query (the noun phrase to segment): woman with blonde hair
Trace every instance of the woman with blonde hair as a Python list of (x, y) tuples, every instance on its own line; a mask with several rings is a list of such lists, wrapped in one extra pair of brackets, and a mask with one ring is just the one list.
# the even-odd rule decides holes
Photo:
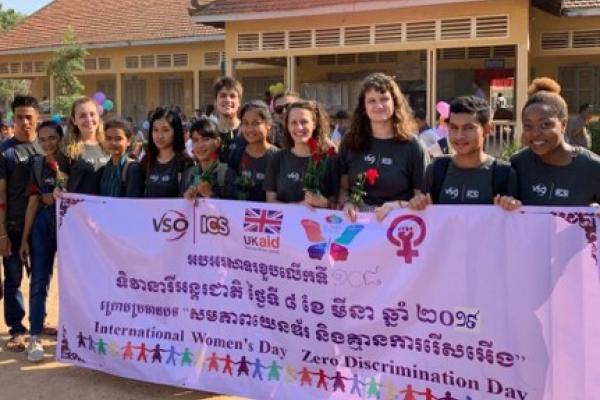
[(357, 211), (375, 211), (378, 219), (382, 220), (388, 212), (401, 206), (400, 201), (408, 201), (418, 192), (421, 186), (425, 168), (429, 160), (426, 150), (416, 136), (417, 129), (411, 108), (393, 78), (382, 73), (375, 73), (368, 76), (363, 82), (357, 105), (354, 113), (350, 130), (346, 135), (340, 147), (339, 166), (341, 176), (339, 202), (351, 220), (355, 220)]
[(98, 171), (111, 157), (103, 150), (104, 138), (103, 125), (96, 102), (88, 97), (82, 97), (73, 103), (67, 125), (67, 140), (65, 150), (65, 155), (70, 161), (70, 167), (66, 190), (70, 192), (85, 194), (96, 194), (99, 181)]

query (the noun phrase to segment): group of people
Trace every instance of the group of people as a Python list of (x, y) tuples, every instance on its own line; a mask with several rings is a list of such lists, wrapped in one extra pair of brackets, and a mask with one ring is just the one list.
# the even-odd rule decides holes
[[(34, 97), (18, 96), (13, 103), (15, 134), (0, 146), (0, 252), (4, 257), (4, 315), (10, 336), (6, 349), (27, 352), (29, 361), (42, 361), (44, 353), (40, 335), (44, 332), (45, 304), (56, 251), (55, 201), (65, 192), (129, 198), (213, 198), (299, 204), (309, 207), (343, 210), (352, 221), (359, 212), (373, 212), (379, 222), (391, 211), (405, 206), (419, 211), (431, 204), (495, 204), (509, 211), (524, 205), (555, 206), (589, 206), (600, 199), (600, 158), (588, 150), (567, 144), (564, 137), (569, 112), (557, 83), (547, 78), (535, 79), (530, 88), (530, 96), (523, 108), (522, 142), (525, 147), (506, 163), (485, 153), (484, 142), (490, 131), (490, 107), (484, 99), (475, 95), (459, 97), (451, 102), (448, 123), (448, 140), (454, 154), (430, 160), (409, 104), (392, 77), (377, 72), (364, 79), (357, 106), (339, 146), (332, 142), (328, 115), (323, 106), (287, 91), (274, 97), (270, 106), (259, 99), (242, 104), (243, 87), (231, 77), (218, 78), (214, 86), (215, 118), (201, 117), (190, 126), (191, 158), (188, 153), (181, 116), (177, 110), (156, 109), (150, 118), (147, 148), (141, 160), (131, 159), (129, 152), (134, 134), (128, 122), (114, 117), (103, 122), (94, 99), (77, 99), (66, 122), (66, 133), (61, 125), (51, 121), (39, 122), (39, 105)], [(24, 308), (20, 288), (24, 265), (30, 277), (29, 344), (25, 341)]]

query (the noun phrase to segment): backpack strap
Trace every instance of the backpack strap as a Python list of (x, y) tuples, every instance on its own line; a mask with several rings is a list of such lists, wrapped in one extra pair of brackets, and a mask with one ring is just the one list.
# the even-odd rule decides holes
[(224, 197), (225, 187), (225, 179), (228, 168), (227, 164), (223, 163), (222, 162), (217, 170), (217, 184), (219, 187), (221, 192), (218, 197)]
[(128, 158), (123, 166), (121, 170), (121, 180), (122, 184), (126, 184), (127, 180), (127, 174), (129, 165), (134, 161)]
[(435, 159), (433, 163), (432, 180), (432, 185), (430, 193), (432, 200), (433, 204), (438, 204), (439, 202), (441, 192), (444, 181), (451, 161), (451, 157), (447, 156), (443, 156)]
[(511, 173), (511, 165), (504, 161), (498, 160), (494, 160), (492, 167), (492, 185), (494, 197), (499, 194), (502, 195), (507, 195), (508, 193), (510, 173)]

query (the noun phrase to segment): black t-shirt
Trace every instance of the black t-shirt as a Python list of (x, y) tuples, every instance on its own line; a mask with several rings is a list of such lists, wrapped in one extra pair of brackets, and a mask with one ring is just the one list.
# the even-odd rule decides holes
[[(245, 200), (262, 202), (266, 201), (266, 193), (264, 188), (264, 184), (268, 163), (271, 157), (279, 151), (275, 146), (268, 148), (263, 157), (256, 158), (252, 157), (246, 151), (242, 157), (242, 161), (238, 169), (238, 174), (241, 178), (243, 176), (250, 180), (251, 186), (246, 189), (247, 193)], [(237, 188), (238, 193), (245, 190), (239, 186)]]
[[(448, 167), (439, 195), (438, 204), (492, 204), (495, 197), (493, 183), (493, 170), (494, 158), (489, 156), (485, 162), (480, 166), (475, 168), (462, 168), (455, 165), (454, 162), (450, 161)], [(435, 162), (427, 166), (423, 186), (423, 193), (431, 193), (433, 185), (433, 173)], [(517, 177), (515, 171), (511, 168), (508, 179), (508, 190), (507, 195), (516, 197), (518, 192), (518, 186)]]
[(235, 170), (237, 170), (246, 147), (247, 143), (243, 135), (239, 132), (239, 128), (237, 128), (227, 132), (218, 131), (221, 138), (221, 147), (219, 156), (220, 161), (229, 164), (229, 166)]
[(98, 172), (102, 166), (106, 164), (111, 157), (103, 151), (100, 145), (96, 145), (84, 144), (83, 151), (79, 158), (72, 160), (67, 185), (67, 192), (86, 194), (95, 194), (98, 192), (99, 176)]
[(593, 203), (600, 202), (600, 157), (585, 148), (573, 147), (571, 163), (565, 166), (554, 166), (546, 164), (528, 148), (524, 149), (516, 154), (511, 159), (511, 163), (517, 174), (519, 182), (519, 192), (521, 201), (524, 205), (545, 206), (588, 206)]
[[(297, 156), (289, 148), (278, 152), (271, 156), (268, 164), (264, 184), (264, 190), (277, 193), (277, 200), (284, 203), (293, 203), (303, 201), (305, 196), (303, 188), (303, 178), (311, 156), (301, 157)], [(337, 185), (334, 165), (336, 160), (327, 157), (324, 175), (321, 184), (321, 193), (326, 197), (332, 196), (337, 194)]]
[[(225, 163), (220, 162), (212, 174), (213, 188), (212, 186), (213, 198), (232, 199), (236, 199), (236, 195), (235, 182), (237, 175), (235, 171)], [(200, 176), (202, 173), (202, 169), (198, 164), (190, 167), (185, 171), (180, 190), (181, 197), (190, 186), (200, 184)]]
[[(135, 198), (144, 197), (145, 187), (145, 172), (141, 164), (133, 160), (128, 160), (126, 170), (124, 176), (120, 176), (119, 179), (121, 183), (121, 197), (130, 198)], [(102, 192), (102, 182), (110, 176), (117, 174), (118, 167), (113, 164), (112, 160), (110, 160), (99, 170), (100, 182), (98, 194), (104, 196), (108, 194)]]
[[(38, 193), (45, 194), (53, 193), (53, 192), (57, 185), (57, 171), (52, 168), (47, 161), (45, 156), (41, 155), (35, 155), (31, 157), (30, 178), (30, 190), (32, 185), (37, 189)], [(63, 154), (59, 154), (56, 158), (57, 165), (63, 175), (63, 178), (67, 178), (67, 171), (69, 171), (69, 161)]]
[(394, 139), (380, 139), (372, 138), (367, 151), (357, 152), (349, 148), (347, 142), (342, 143), (339, 154), (339, 169), (341, 175), (348, 175), (349, 186), (349, 193), (355, 183), (358, 175), (365, 172), (371, 168), (376, 168), (379, 175), (374, 185), (366, 183), (364, 187), (367, 194), (364, 199), (365, 205), (379, 206), (388, 201), (407, 200), (413, 197), (415, 189), (421, 190), (425, 167), (429, 161), (427, 153), (419, 139), (412, 136), (409, 140), (401, 141)]
[(145, 184), (145, 197), (152, 198), (176, 198), (180, 196), (180, 188), (184, 171), (193, 164), (191, 158), (182, 155), (173, 157), (169, 162), (165, 163), (155, 162), (147, 173)]
[(3, 142), (0, 146), (0, 179), (6, 179), (6, 221), (8, 229), (14, 231), (22, 231), (23, 228), (29, 193), (31, 156), (43, 153), (37, 142), (31, 143), (24, 143), (19, 141), (13, 137)]

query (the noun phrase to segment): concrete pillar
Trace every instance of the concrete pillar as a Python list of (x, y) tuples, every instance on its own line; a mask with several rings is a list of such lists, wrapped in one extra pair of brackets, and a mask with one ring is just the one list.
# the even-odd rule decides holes
[(115, 106), (117, 115), (122, 116), (123, 106), (122, 85), (122, 73), (119, 72), (115, 74), (116, 90), (115, 96), (116, 98), (116, 102)]
[(517, 62), (515, 86), (515, 93), (514, 110), (516, 126), (516, 140), (520, 141), (522, 130), (522, 117), (521, 112), (523, 107), (527, 100), (527, 90), (529, 83), (529, 42), (518, 44), (516, 54), (517, 58)]

